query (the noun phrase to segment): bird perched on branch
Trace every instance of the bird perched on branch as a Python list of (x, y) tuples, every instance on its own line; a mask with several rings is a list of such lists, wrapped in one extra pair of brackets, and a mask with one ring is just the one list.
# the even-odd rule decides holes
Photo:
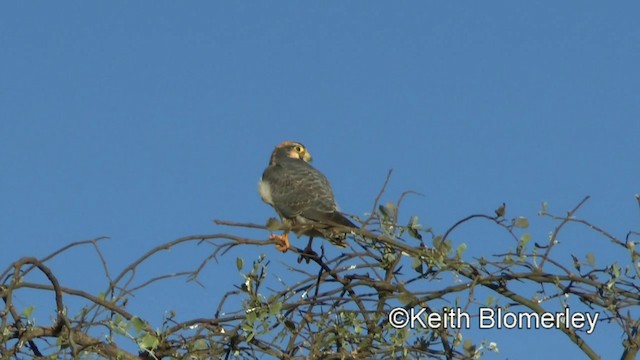
[[(348, 230), (343, 227), (358, 228), (337, 209), (332, 189), (326, 177), (319, 171), (310, 165), (311, 155), (302, 143), (290, 141), (284, 141), (275, 148), (259, 183), (259, 192), (262, 200), (273, 207), (287, 227), (296, 231), (298, 236), (305, 235), (310, 237), (304, 253), (312, 253), (311, 244), (314, 237), (322, 237), (341, 247), (345, 246), (344, 241)], [(285, 229), (282, 235), (271, 234), (270, 239), (276, 239), (279, 243), (275, 245), (278, 250), (285, 252), (291, 247), (288, 238), (289, 229)]]

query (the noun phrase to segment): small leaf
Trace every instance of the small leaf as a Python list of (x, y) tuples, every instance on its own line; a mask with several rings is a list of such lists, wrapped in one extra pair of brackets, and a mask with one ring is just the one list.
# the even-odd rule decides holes
[(250, 343), (253, 339), (255, 335), (255, 334), (253, 331), (249, 333), (245, 341), (248, 343)]
[(413, 217), (412, 215), (407, 226), (407, 229), (410, 235), (411, 236), (419, 240), (422, 240), (422, 235), (418, 232), (421, 228), (421, 226), (418, 221), (418, 217), (414, 215)]
[(386, 207), (382, 205), (379, 205), (379, 210), (385, 220), (387, 221), (391, 219), (392, 215), (389, 209)]
[(133, 326), (135, 332), (141, 332), (141, 331), (146, 329), (146, 325), (143, 320), (136, 316), (131, 319), (131, 323)]
[(437, 249), (438, 249), (442, 241), (442, 236), (440, 235), (433, 237), (432, 242), (433, 247)]
[(464, 243), (460, 244), (456, 250), (456, 255), (458, 259), (461, 259), (464, 252), (467, 248), (467, 245)]
[(117, 317), (114, 317), (112, 322), (113, 330), (122, 335), (126, 335), (131, 327), (130, 323), (126, 321), (124, 321), (124, 318), (119, 315), (115, 316)]
[(251, 311), (247, 313), (246, 317), (246, 321), (249, 325), (253, 326), (253, 324), (257, 318), (257, 315), (255, 311)]
[(380, 262), (380, 266), (384, 269), (388, 269), (394, 262), (396, 260), (396, 256), (394, 254), (390, 253), (385, 253), (382, 258)]
[(194, 350), (198, 351), (207, 350), (208, 348), (206, 341), (203, 339), (198, 339), (193, 344), (191, 348)]
[(415, 296), (412, 294), (406, 291), (403, 291), (403, 292), (399, 294), (398, 299), (403, 305), (407, 305), (413, 303), (415, 299)]
[(579, 272), (581, 271), (581, 265), (579, 260), (576, 256), (572, 255), (571, 256), (573, 260), (573, 264), (575, 269)]
[(595, 265), (595, 257), (593, 253), (588, 253), (587, 256), (587, 264), (592, 267), (596, 266)]
[(273, 304), (272, 304), (269, 309), (269, 314), (271, 315), (275, 315), (279, 314), (282, 308), (282, 302), (277, 302)]
[(528, 219), (525, 217), (520, 216), (512, 221), (513, 225), (514, 226), (518, 228), (526, 229), (529, 225)]
[(484, 257), (481, 257), (478, 262), (480, 266), (484, 267), (486, 266), (488, 262), (487, 261)]
[(156, 348), (159, 344), (159, 339), (155, 336), (149, 333), (148, 333), (144, 335), (144, 336), (139, 342), (139, 346), (144, 349), (147, 350), (151, 350)]
[(512, 254), (506, 254), (503, 261), (508, 265), (512, 265), (513, 263), (513, 259), (511, 255)]
[(521, 237), (518, 245), (516, 250), (518, 255), (521, 255), (526, 246), (531, 239), (531, 235), (530, 233), (526, 233), (521, 236)]
[(543, 214), (547, 212), (548, 210), (548, 204), (545, 200), (543, 203), (542, 201), (542, 207), (541, 211)]
[(292, 331), (294, 331), (296, 329), (295, 324), (293, 321), (289, 320), (285, 320), (284, 323), (287, 328)]
[(470, 339), (465, 339), (463, 343), (463, 348), (467, 356), (471, 357), (475, 354), (476, 348), (476, 347), (472, 342)]
[(503, 202), (501, 206), (497, 209), (495, 211), (496, 216), (499, 218), (504, 217), (504, 216), (506, 212), (506, 204)]
[(491, 295), (490, 294), (487, 298), (486, 303), (487, 306), (492, 306), (495, 300), (493, 296)]
[(615, 264), (612, 264), (612, 268), (615, 280), (616, 278), (617, 280), (620, 276), (620, 269), (617, 263), (613, 263)]
[(238, 271), (241, 272), (243, 267), (243, 259), (241, 257), (237, 257), (236, 262), (236, 266)]
[(394, 217), (397, 212), (397, 210), (394, 204), (390, 202), (389, 201), (386, 205), (386, 207), (389, 211)]
[(35, 309), (33, 305), (32, 305), (28, 307), (24, 309), (23, 308), (22, 315), (23, 317), (29, 319), (31, 316), (34, 310)]
[(417, 272), (421, 274), (423, 273), (423, 264), (422, 260), (418, 257), (413, 257), (412, 260), (412, 268)]
[(418, 231), (417, 229), (411, 227), (407, 229), (409, 230), (408, 231), (409, 235), (416, 239), (421, 240), (422, 240), (422, 236)]

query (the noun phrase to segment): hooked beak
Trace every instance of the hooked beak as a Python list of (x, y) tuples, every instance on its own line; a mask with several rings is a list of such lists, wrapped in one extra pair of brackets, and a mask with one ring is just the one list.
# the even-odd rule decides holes
[(305, 162), (309, 162), (309, 164), (312, 160), (312, 157), (310, 153), (307, 151), (305, 151), (303, 155), (303, 159)]

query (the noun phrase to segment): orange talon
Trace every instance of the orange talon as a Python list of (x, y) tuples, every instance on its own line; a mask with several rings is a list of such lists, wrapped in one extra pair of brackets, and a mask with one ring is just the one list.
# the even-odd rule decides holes
[(271, 234), (269, 238), (271, 240), (275, 240), (277, 241), (276, 245), (276, 249), (284, 253), (285, 252), (290, 248), (290, 244), (288, 238), (288, 233), (286, 233), (282, 235)]

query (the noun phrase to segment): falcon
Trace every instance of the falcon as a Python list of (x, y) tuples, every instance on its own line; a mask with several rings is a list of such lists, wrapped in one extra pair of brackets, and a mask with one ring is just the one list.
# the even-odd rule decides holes
[(270, 239), (277, 240), (276, 248), (285, 253), (290, 247), (288, 236), (289, 228), (301, 228), (297, 235), (309, 235), (309, 241), (304, 253), (312, 253), (311, 244), (314, 237), (322, 237), (343, 248), (347, 230), (341, 227), (357, 228), (353, 223), (337, 210), (333, 192), (329, 182), (325, 176), (311, 165), (311, 155), (302, 143), (291, 141), (284, 141), (275, 147), (265, 170), (259, 183), (259, 192), (263, 201), (273, 207), (287, 228), (282, 235), (271, 234)]

